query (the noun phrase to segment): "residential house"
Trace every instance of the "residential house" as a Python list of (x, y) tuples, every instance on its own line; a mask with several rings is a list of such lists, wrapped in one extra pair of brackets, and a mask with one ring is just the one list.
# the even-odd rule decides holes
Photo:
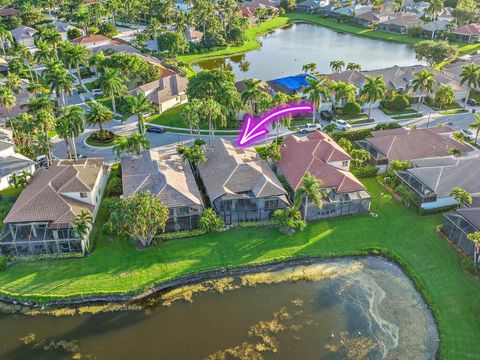
[(285, 93), (289, 95), (294, 95), (296, 94), (303, 98), (303, 90), (308, 84), (307, 79), (317, 79), (311, 75), (306, 73), (302, 73), (297, 75), (285, 77), (268, 81), (266, 82), (269, 86), (272, 93), (281, 92)]
[(263, 8), (269, 10), (278, 10), (280, 3), (275, 1), (269, 0), (254, 0), (252, 1), (247, 1), (239, 4), (240, 8), (240, 15), (244, 17), (252, 19), (256, 18), (255, 11), (259, 8)]
[(433, 39), (443, 34), (448, 30), (450, 22), (450, 20), (440, 19), (434, 21), (426, 23), (422, 26), (423, 32), (423, 36), (428, 37)]
[[(305, 137), (298, 137), (294, 135), (287, 136), (281, 149), (282, 158), (277, 165), (277, 172), (284, 176), (292, 191), (291, 196), (298, 189), (302, 187), (302, 179), (305, 173), (309, 172), (322, 181), (322, 187), (326, 194), (323, 207), (319, 208), (312, 202), (308, 203), (307, 220), (312, 220), (349, 215), (361, 214), (369, 211), (371, 198), (365, 187), (349, 170), (352, 158), (331, 138), (327, 134), (317, 131)], [(305, 203), (301, 210), (304, 212)]]
[(416, 205), (420, 208), (429, 210), (448, 207), (456, 205), (456, 201), (451, 195), (452, 190), (456, 187), (460, 187), (470, 193), (480, 195), (480, 159), (478, 156), (470, 157), (456, 158), (452, 157), (423, 159), (413, 161), (413, 168), (406, 170), (397, 172), (398, 178), (411, 189), (413, 190), (416, 196)]
[(203, 32), (196, 30), (190, 27), (185, 31), (184, 35), (186, 40), (191, 43), (195, 44), (200, 43), (203, 37)]
[(22, 25), (10, 31), (11, 34), (14, 41), (17, 45), (24, 45), (28, 48), (31, 49), (35, 48), (34, 40), (34, 36), (38, 31), (30, 27)]
[(152, 82), (141, 85), (129, 92), (134, 95), (142, 94), (150, 98), (151, 102), (158, 106), (159, 112), (162, 112), (187, 101), (186, 91), (188, 83), (187, 79), (176, 74), (174, 74), (169, 76), (161, 78)]
[(406, 7), (406, 10), (411, 13), (416, 15), (418, 18), (426, 16), (428, 12), (427, 9), (429, 8), (430, 4), (429, 2), (424, 1), (420, 1), (418, 2), (414, 2), (410, 5)]
[[(47, 25), (52, 25), (60, 34), (62, 38), (63, 42), (64, 41), (68, 40), (68, 30), (76, 28), (76, 27), (70, 24), (64, 22), (58, 21), (54, 21), (51, 23)], [(81, 32), (83, 33), (82, 29)]]
[(318, 11), (323, 7), (327, 5), (328, 5), (328, 1), (322, 0), (306, 0), (297, 4), (297, 10), (313, 13)]
[(115, 43), (115, 41), (110, 38), (103, 35), (86, 35), (75, 39), (71, 40), (72, 43), (82, 45), (86, 47), (87, 49), (91, 49), (96, 47), (108, 45)]
[(13, 142), (10, 134), (3, 130), (0, 129), (0, 190), (7, 188), (11, 185), (9, 182), (13, 174), (17, 175), (24, 171), (33, 174), (35, 170), (35, 162), (20, 154), (15, 152)]
[(78, 252), (88, 251), (88, 235), (81, 239), (74, 228), (75, 217), (83, 212), (88, 212), (95, 218), (108, 177), (108, 172), (102, 159), (91, 158), (76, 161), (70, 160), (55, 160), (50, 167), (37, 170), (32, 178), (20, 195), (4, 220), (4, 231), (0, 238), (0, 253), (4, 255), (17, 255)]
[(15, 94), (16, 101), (14, 106), (12, 108), (8, 109), (4, 107), (0, 107), (0, 125), (4, 125), (7, 119), (14, 117), (23, 113), (27, 112), (27, 109), (23, 105), (29, 102), (29, 100), (33, 95), (26, 91), (22, 91), (18, 94)]
[(451, 22), (454, 20), (454, 16), (453, 18), (452, 13), (454, 9), (451, 7), (444, 7), (442, 11), (437, 15), (437, 19), (435, 20), (446, 20), (450, 22)]
[(287, 193), (265, 160), (260, 159), (254, 148), (236, 148), (232, 143), (222, 139), (218, 139), (210, 146), (205, 146), (206, 161), (199, 163), (199, 173), (212, 207), (223, 219), (226, 225), (241, 222), (269, 220), (276, 209), (285, 208), (288, 204)]
[(408, 12), (398, 12), (391, 15), (388, 19), (377, 23), (377, 29), (379, 30), (392, 32), (399, 33), (404, 33), (411, 27), (420, 26), (424, 23), (415, 14)]
[(379, 22), (388, 20), (389, 16), (392, 16), (393, 11), (388, 9), (376, 9), (357, 14), (353, 17), (352, 22), (360, 26), (365, 27), (371, 27), (375, 25)]
[(470, 24), (464, 25), (459, 27), (455, 30), (452, 33), (457, 36), (456, 37), (458, 41), (473, 43), (474, 42), (480, 41), (480, 23), (472, 23)]
[(0, 73), (2, 76), (6, 76), (8, 75), (8, 71), (9, 67), (7, 60), (3, 57), (0, 57)]
[(473, 255), (475, 252), (475, 244), (466, 238), (470, 233), (480, 232), (480, 196), (474, 196), (472, 204), (467, 204), (456, 211), (446, 213), (444, 216), (444, 222), (442, 230), (451, 242), (466, 255)]
[(13, 8), (2, 8), (4, 9), (0, 9), (0, 17), (2, 20), (6, 20), (14, 16), (17, 16), (21, 14), (21, 10), (20, 10)]
[(449, 127), (431, 127), (433, 128), (411, 129), (402, 128), (376, 131), (372, 131), (372, 137), (357, 141), (359, 146), (370, 153), (371, 157), (371, 163), (378, 166), (383, 170), (394, 160), (412, 160), (436, 157), (444, 157), (450, 155), (449, 151), (454, 148), (458, 149), (464, 154), (473, 150), (470, 147), (450, 137), (455, 130)]
[(147, 191), (158, 196), (161, 201), (169, 210), (169, 216), (165, 231), (169, 232), (195, 229), (203, 210), (203, 202), (193, 173), (189, 165), (183, 161), (174, 146), (168, 148), (144, 150), (138, 155), (131, 155), (122, 157), (121, 161), (123, 192), (123, 197), (128, 197), (138, 191)]

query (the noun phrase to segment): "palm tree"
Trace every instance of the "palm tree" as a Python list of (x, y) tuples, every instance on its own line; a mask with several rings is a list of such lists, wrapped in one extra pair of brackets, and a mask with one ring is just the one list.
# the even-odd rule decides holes
[(130, 153), (134, 155), (139, 155), (142, 149), (147, 150), (150, 146), (150, 142), (146, 137), (144, 133), (135, 132), (131, 135), (127, 137), (117, 137), (114, 142), (113, 151), (119, 159), (124, 153)]
[(479, 251), (480, 253), (480, 232), (475, 232), (467, 235), (467, 239), (473, 242), (474, 246), (474, 265), (475, 267), (477, 262), (478, 256)]
[(337, 83), (333, 82), (331, 86), (331, 88), (334, 92), (334, 100), (333, 104), (336, 109), (337, 104), (340, 100), (345, 99), (346, 102), (354, 102), (357, 94), (357, 87), (354, 85), (350, 83), (346, 82), (339, 82)]
[(88, 64), (89, 60), (90, 52), (84, 46), (80, 45), (73, 45), (67, 50), (70, 54), (72, 62), (72, 64), (76, 67), (77, 71), (77, 76), (79, 80), (79, 83), (83, 88), (80, 66)]
[(51, 45), (54, 51), (55, 59), (58, 59), (58, 48), (62, 41), (62, 38), (60, 34), (56, 29), (52, 27), (48, 27), (47, 31), (45, 33), (44, 39), (43, 39), (47, 44)]
[[(31, 61), (33, 60), (33, 56), (29, 49), (25, 45), (21, 44), (17, 45), (17, 52), (19, 55), (23, 60), (29, 71), (31, 81), (33, 82), (35, 81), (31, 65)], [(38, 82), (38, 75), (35, 71), (36, 79)]]
[(323, 77), (319, 79), (307, 78), (308, 85), (304, 88), (304, 92), (308, 97), (308, 99), (313, 106), (313, 123), (317, 122), (316, 121), (316, 115), (317, 111), (321, 109), (323, 97), (327, 98), (329, 95), (329, 88), (325, 84), (326, 77)]
[(66, 148), (68, 159), (72, 158), (72, 154), (70, 150), (69, 139), (71, 139), (73, 148), (74, 159), (76, 160), (78, 157), (75, 144), (75, 138), (82, 134), (84, 130), (85, 120), (85, 113), (84, 109), (79, 106), (69, 106), (71, 107), (63, 108), (63, 112), (57, 120), (55, 127), (58, 136), (65, 141)]
[(428, 6), (427, 12), (433, 15), (433, 20), (436, 20), (437, 16), (441, 13), (444, 8), (444, 1), (446, 0), (431, 0), (430, 3), (429, 8)]
[(149, 98), (145, 97), (145, 95), (141, 93), (137, 94), (139, 95), (134, 96), (130, 96), (126, 97), (126, 116), (128, 117), (133, 115), (137, 115), (138, 126), (138, 130), (141, 134), (145, 132), (144, 113), (149, 113), (152, 109), (152, 103)]
[(480, 83), (480, 65), (472, 63), (471, 64), (463, 66), (460, 76), (461, 81), (460, 82), (461, 86), (466, 83), (469, 89), (467, 97), (464, 103), (463, 110), (466, 107), (468, 98), (470, 97), (471, 90), (479, 87)]
[(58, 62), (52, 62), (47, 64), (44, 74), (46, 84), (50, 87), (50, 89), (56, 93), (57, 99), (61, 98), (64, 106), (67, 106), (66, 94), (71, 94), (73, 87), (73, 79), (72, 77), (65, 68), (62, 63)]
[[(81, 210), (81, 212), (75, 216), (73, 223), (74, 230), (78, 237), (83, 240), (88, 234), (90, 228), (93, 223), (93, 218), (90, 212), (89, 211)], [(88, 247), (86, 250), (88, 251)]]
[(7, 80), (5, 84), (5, 86), (9, 88), (16, 94), (18, 94), (22, 89), (22, 80), (17, 74), (13, 73), (9, 73), (7, 76)]
[(22, 108), (27, 108), (27, 112), (33, 115), (37, 113), (42, 110), (50, 112), (53, 112), (54, 108), (54, 106), (53, 102), (49, 97), (45, 96), (36, 96), (38, 97), (33, 97), (29, 99), (28, 103), (21, 105)]
[(182, 159), (184, 162), (187, 161), (190, 163), (196, 177), (197, 175), (197, 178), (199, 174), (198, 171), (198, 167), (199, 163), (206, 160), (202, 147), (198, 145), (195, 145), (191, 146), (187, 146), (183, 148), (182, 155)]
[(312, 202), (319, 208), (323, 207), (323, 202), (324, 192), (322, 189), (323, 182), (307, 171), (302, 178), (302, 187), (296, 190), (294, 197), (294, 207), (298, 210), (303, 202), (304, 208), (304, 222), (307, 218), (308, 206)]
[(245, 60), (241, 60), (243, 61), (240, 61), (239, 65), (239, 69), (243, 72), (248, 72), (248, 71), (250, 67), (250, 62)]
[(211, 99), (201, 100), (201, 105), (199, 109), (199, 117), (202, 122), (206, 122), (208, 124), (209, 132), (209, 145), (212, 146), (214, 138), (214, 133), (216, 125), (224, 126), (226, 121), (224, 109), (222, 105), (215, 101)]
[(260, 80), (256, 79), (248, 79), (243, 81), (244, 85), (245, 85), (245, 89), (241, 94), (241, 99), (243, 104), (245, 105), (249, 104), (249, 110), (250, 114), (254, 114), (255, 112), (255, 102), (259, 96), (260, 92), (259, 88), (258, 87), (261, 82)]
[(52, 144), (47, 134), (41, 134), (37, 136), (37, 141), (35, 145), (35, 152), (38, 156), (39, 155), (41, 154), (45, 156), (46, 163), (46, 167), (49, 167), (51, 162), (51, 156), (50, 156), (52, 149)]
[(103, 131), (103, 125), (113, 120), (114, 116), (111, 110), (99, 103), (92, 102), (89, 106), (90, 108), (86, 115), (86, 123), (93, 126), (99, 126), (100, 132), (101, 134)]
[(8, 110), (12, 109), (16, 104), (16, 98), (12, 91), (12, 90), (7, 87), (3, 86), (4, 87), (0, 87), (0, 105)]
[(302, 71), (306, 73), (310, 73), (311, 74), (316, 72), (317, 70), (317, 65), (314, 63), (309, 63), (302, 66)]
[(460, 149), (453, 147), (455, 148), (450, 148), (448, 149), (448, 153), (454, 156), (454, 157), (458, 157), (462, 156), (463, 153), (462, 152)]
[(477, 113), (474, 114), (475, 120), (475, 122), (471, 123), (469, 126), (471, 129), (476, 131), (476, 135), (474, 143), (476, 144), (477, 143), (480, 131), (480, 115)]
[(184, 106), (181, 113), (182, 117), (186, 119), (189, 125), (191, 136), (193, 140), (193, 130), (197, 128), (197, 134), (199, 135), (200, 134), (199, 129), (200, 122), (199, 115), (199, 108), (202, 102), (198, 99), (192, 99)]
[(7, 42), (13, 42), (12, 36), (9, 30), (2, 24), (0, 27), (0, 46), (2, 49), (3, 55), (6, 55), (6, 51), (5, 50)]
[(41, 41), (37, 41), (36, 44), (37, 50), (34, 54), (33, 56), (36, 63), (41, 64), (46, 64), (52, 61), (52, 56), (51, 51), (47, 44), (45, 42)]
[(361, 92), (362, 97), (369, 103), (369, 108), (368, 117), (370, 120), (371, 111), (372, 107), (375, 102), (383, 100), (385, 97), (386, 92), (386, 88), (383, 76), (379, 75), (375, 77), (365, 76), (365, 82), (363, 88)]
[(346, 67), (347, 70), (351, 70), (360, 71), (361, 69), (361, 65), (357, 63), (349, 62)]
[(465, 190), (459, 187), (455, 187), (450, 194), (456, 201), (458, 205), (458, 209), (459, 208), (467, 204), (471, 204), (472, 202), (472, 195)]
[(432, 92), (436, 84), (435, 75), (430, 71), (426, 69), (421, 70), (423, 71), (413, 73), (414, 78), (412, 81), (413, 89), (415, 92), (420, 89), (420, 96), (418, 100), (417, 110), (417, 114), (419, 113), (419, 109), (420, 105), (423, 101), (424, 97), (427, 93)]
[(115, 96), (122, 95), (120, 94), (126, 93), (127, 89), (126, 85), (124, 83), (124, 77), (118, 70), (111, 68), (105, 68), (102, 75), (99, 79), (100, 88), (101, 88), (103, 92), (111, 98), (113, 112), (116, 113)]
[(344, 66), (345, 66), (345, 62), (340, 60), (333, 60), (330, 62), (330, 66), (333, 72), (341, 72)]
[[(290, 114), (283, 116), (273, 123), (275, 127), (276, 134), (276, 138), (275, 142), (278, 143), (279, 135), (279, 131), (280, 127), (290, 127), (292, 118), (291, 114)], [(289, 102), (290, 100), (291, 102), (291, 97), (286, 94), (282, 92), (276, 92), (272, 100), (272, 105), (276, 107), (283, 106)]]

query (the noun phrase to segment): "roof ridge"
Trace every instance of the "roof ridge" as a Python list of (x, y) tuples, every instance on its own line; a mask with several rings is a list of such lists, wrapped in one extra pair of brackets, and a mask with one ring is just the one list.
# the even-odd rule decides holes
[(440, 183), (440, 180), (443, 174), (444, 166), (441, 166), (440, 168), (440, 172), (436, 182), (434, 190), (436, 191), (437, 190)]

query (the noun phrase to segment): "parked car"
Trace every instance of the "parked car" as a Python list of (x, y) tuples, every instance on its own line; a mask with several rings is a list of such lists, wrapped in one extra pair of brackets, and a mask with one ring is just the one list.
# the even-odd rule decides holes
[(166, 129), (160, 126), (147, 126), (147, 127), (146, 131), (152, 133), (162, 133), (166, 132)]
[(85, 155), (81, 154), (77, 154), (77, 158), (80, 159), (84, 159), (89, 158)]
[[(47, 164), (45, 155), (39, 155), (41, 156), (37, 156), (36, 161), (36, 166), (37, 168), (46, 167)], [(50, 157), (51, 159), (49, 160), (55, 160), (57, 159), (55, 155), (53, 154), (51, 154)]]
[(100, 89), (94, 89), (91, 91), (93, 95), (99, 95), (103, 94), (103, 91)]
[(320, 118), (326, 121), (333, 121), (335, 118), (332, 112), (328, 110), (324, 110), (320, 112)]
[(312, 132), (323, 129), (321, 128), (323, 127), (319, 124), (315, 124), (307, 123), (308, 124), (300, 125), (298, 128), (298, 132), (304, 134), (308, 132)]
[(330, 123), (334, 124), (339, 130), (345, 131), (351, 129), (352, 126), (350, 124), (343, 120), (335, 120)]
[(469, 129), (461, 129), (460, 132), (463, 136), (467, 138), (468, 140), (473, 141), (475, 140), (475, 134)]
[(471, 98), (468, 98), (467, 101), (467, 105), (472, 106), (476, 106), (477, 104), (476, 100)]

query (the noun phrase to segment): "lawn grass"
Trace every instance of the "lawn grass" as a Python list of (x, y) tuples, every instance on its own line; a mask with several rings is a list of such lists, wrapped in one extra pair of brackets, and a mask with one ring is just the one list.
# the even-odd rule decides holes
[(392, 119), (396, 120), (400, 120), (416, 118), (422, 117), (424, 115), (421, 113), (409, 113), (409, 114), (394, 116), (392, 116)]
[(393, 200), (389, 203), (376, 201), (384, 190), (372, 178), (365, 181), (373, 198), (372, 210), (379, 214), (378, 219), (367, 215), (320, 221), (309, 224), (305, 231), (290, 236), (284, 235), (272, 228), (239, 229), (180, 240), (169, 241), (149, 250), (139, 251), (126, 239), (110, 240), (103, 225), (106, 217), (105, 208), (101, 208), (96, 225), (97, 248), (91, 256), (79, 259), (61, 259), (20, 263), (11, 266), (0, 273), (0, 293), (14, 298), (42, 301), (93, 294), (113, 294), (141, 291), (161, 282), (183, 275), (211, 269), (256, 264), (269, 261), (312, 256), (327, 257), (346, 256), (369, 252), (374, 248), (395, 258), (415, 281), (435, 315), (441, 335), (441, 358), (446, 359), (477, 359), (480, 348), (478, 337), (480, 330), (479, 315), (480, 281), (463, 271), (460, 258), (445, 241), (436, 234), (436, 226), (442, 222), (442, 215), (420, 217)]
[[(14, 197), (18, 197), (20, 194), (22, 190), (21, 188), (16, 188), (12, 186), (13, 187), (9, 187), (2, 190), (0, 190), (0, 196)], [(2, 220), (1, 218), (0, 220)]]
[(441, 111), (439, 111), (439, 114), (443, 115), (447, 115), (463, 113), (467, 113), (470, 111), (465, 109), (459, 108), (461, 109), (453, 109)]
[(396, 110), (398, 111), (388, 109), (383, 106), (379, 106), (378, 109), (379, 109), (387, 115), (391, 116), (394, 115), (401, 115), (415, 113), (416, 111), (414, 108), (410, 107), (407, 108), (403, 110)]

